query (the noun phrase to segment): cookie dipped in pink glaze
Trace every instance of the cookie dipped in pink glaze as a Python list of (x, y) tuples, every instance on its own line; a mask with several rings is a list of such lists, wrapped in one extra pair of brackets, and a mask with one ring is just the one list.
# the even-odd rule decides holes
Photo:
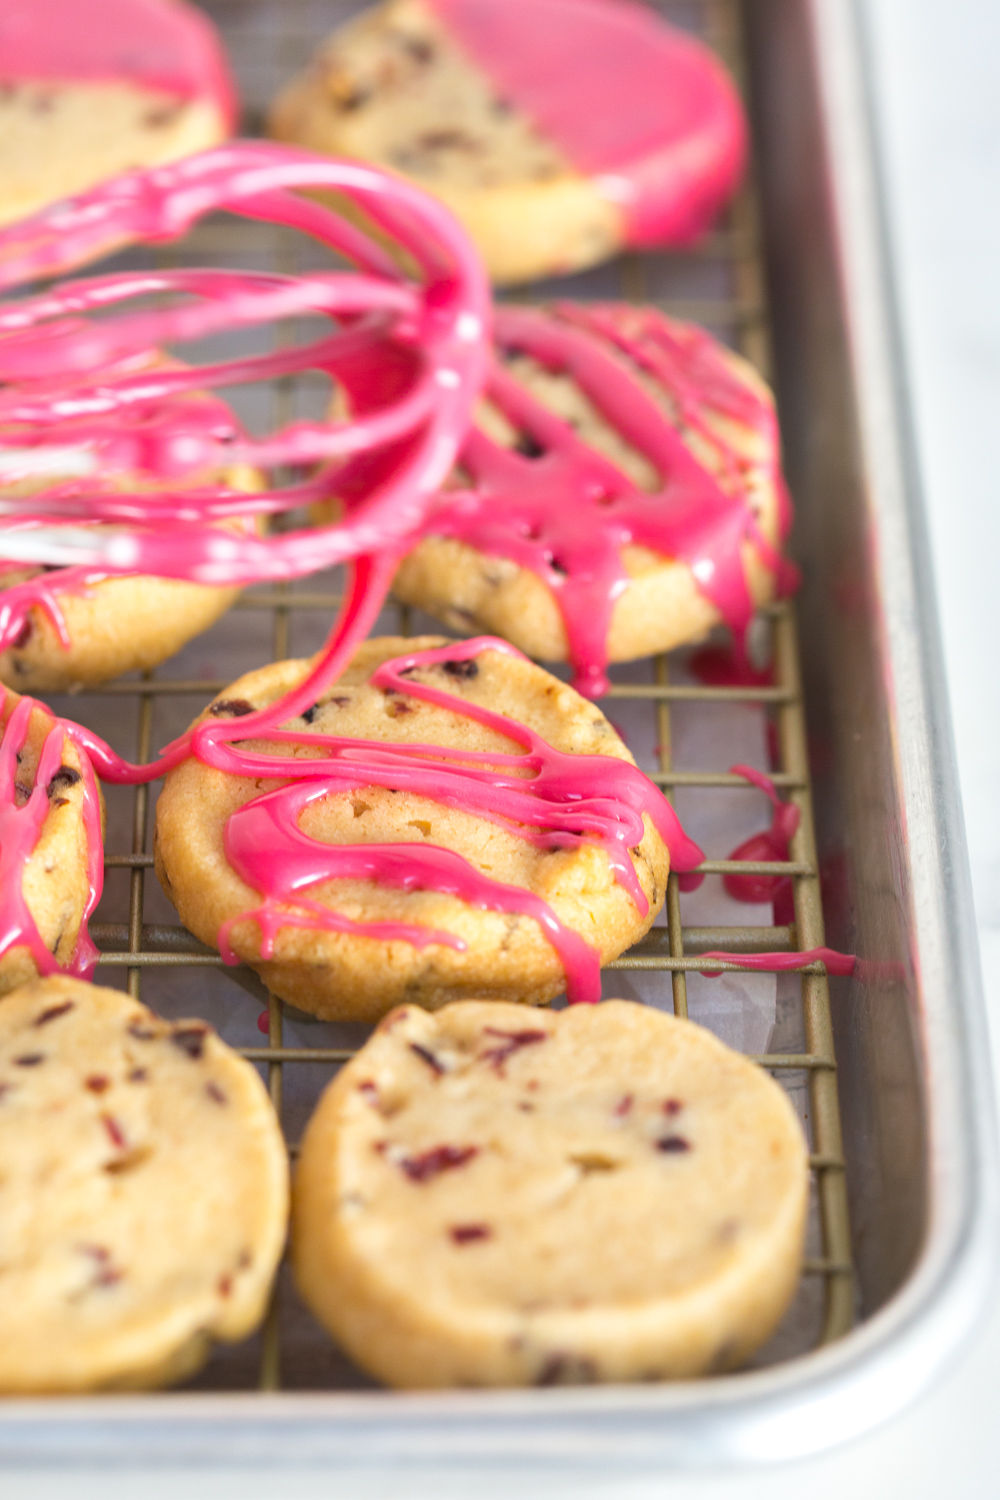
[(488, 74), (500, 96), (522, 111), (623, 214), (625, 243), (635, 246), (690, 244), (705, 232), (737, 187), (746, 161), (747, 134), (743, 111), (732, 81), (715, 55), (701, 42), (663, 21), (649, 6), (628, 0), (424, 0), (480, 68)]
[(7, 0), (0, 9), (0, 222), (14, 221), (48, 203), (82, 191), (128, 168), (166, 162), (214, 144), (232, 132), (238, 107), (225, 55), (213, 25), (198, 8), (178, 0)]

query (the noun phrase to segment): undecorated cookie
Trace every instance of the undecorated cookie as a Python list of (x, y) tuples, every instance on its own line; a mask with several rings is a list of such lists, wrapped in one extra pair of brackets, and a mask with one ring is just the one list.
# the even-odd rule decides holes
[(470, 231), (495, 282), (517, 282), (578, 269), (606, 259), (624, 245), (688, 244), (705, 230), (738, 184), (745, 155), (744, 117), (732, 83), (714, 56), (697, 41), (665, 24), (650, 8), (623, 0), (390, 0), (344, 25), (329, 38), (310, 68), (286, 88), (272, 108), (270, 127), (274, 136), (326, 154), (359, 158), (407, 176), (450, 206)]
[(808, 1153), (788, 1097), (768, 1075), (695, 1025), (629, 1001), (529, 1015), (516, 1006), (466, 1000), (431, 1015), (411, 1005), (393, 1012), (326, 1090), (305, 1134), (295, 1180), (292, 1249), (298, 1287), (317, 1317), (361, 1366), (388, 1384), (411, 1387), (531, 1385), (687, 1377), (736, 1368), (771, 1335), (794, 1295), (801, 1269), (808, 1184)]
[(0, 995), (57, 967), (85, 972), (94, 956), (85, 925), (101, 893), (103, 864), (103, 800), (88, 758), (74, 738), (71, 725), (54, 717), (41, 705), (0, 687)]
[(160, 165), (217, 143), (230, 134), (236, 113), (232, 84), (218, 37), (203, 11), (180, 0), (5, 0), (0, 10), (0, 225), (29, 215), (55, 200), (76, 194), (131, 168)]
[(213, 1339), (234, 1341), (249, 1335), (262, 1317), (285, 1236), (288, 1191), (286, 1154), (276, 1116), (258, 1074), (199, 1020), (167, 1023), (125, 994), (60, 977), (27, 985), (0, 1002), (0, 1391), (19, 1394), (153, 1386), (185, 1378), (203, 1362)]
[(285, 728), (292, 741), (280, 745), (239, 730), (251, 712), (277, 703), (304, 681), (311, 663), (293, 660), (260, 668), (233, 683), (197, 722), (232, 720), (235, 764), (210, 765), (196, 753), (168, 774), (156, 807), (156, 872), (185, 925), (204, 941), (253, 966), (275, 994), (325, 1019), (376, 1020), (406, 998), (432, 1008), (470, 994), (542, 1004), (564, 991), (599, 994), (599, 964), (615, 957), (647, 931), (664, 899), (670, 855), (659, 828), (674, 816), (598, 709), (500, 641), (446, 643), (437, 638), (381, 638), (364, 642), (339, 680)]

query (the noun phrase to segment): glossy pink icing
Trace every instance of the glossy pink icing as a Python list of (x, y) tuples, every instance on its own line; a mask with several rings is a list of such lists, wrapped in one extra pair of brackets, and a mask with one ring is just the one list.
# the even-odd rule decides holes
[(715, 56), (699, 42), (663, 22), (649, 7), (626, 0), (427, 0), (468, 56), (489, 76), (501, 96), (518, 107), (623, 214), (629, 244), (686, 244), (699, 238), (735, 190), (743, 173), (747, 148), (746, 124), (735, 86)]
[[(536, 573), (552, 591), (564, 620), (577, 690), (594, 697), (606, 691), (607, 642), (615, 600), (628, 584), (621, 548), (632, 542), (687, 563), (698, 587), (734, 631), (739, 649), (755, 608), (740, 555), (743, 543), (752, 541), (783, 591), (793, 587), (797, 575), (761, 533), (752, 510), (743, 457), (708, 425), (709, 413), (730, 418), (758, 432), (769, 456), (767, 477), (779, 495), (781, 537), (787, 535), (792, 515), (780, 469), (777, 423), (772, 403), (735, 376), (716, 343), (698, 328), (669, 319), (655, 309), (611, 304), (561, 304), (548, 311), (506, 307), (496, 309), (495, 338), (501, 351), (527, 353), (550, 370), (567, 372), (613, 427), (650, 462), (662, 481), (654, 494), (642, 489), (495, 363), (486, 390), (491, 401), (540, 453), (534, 458), (496, 443), (477, 427), (467, 437), (460, 460), (472, 486), (441, 492), (424, 532), (455, 538), (488, 554), (505, 557)], [(678, 429), (682, 424), (712, 444), (722, 470), (718, 479), (692, 455)], [(673, 406), (674, 418), (647, 392), (636, 371), (657, 383)]]
[[(616, 877), (643, 916), (649, 908), (628, 853), (643, 838), (645, 811), (670, 849), (672, 866), (687, 868), (701, 859), (701, 852), (686, 836), (667, 800), (632, 763), (601, 756), (571, 755), (555, 750), (528, 727), (410, 676), (413, 671), (440, 663), (470, 661), (487, 650), (520, 657), (507, 642), (485, 637), (403, 656), (381, 665), (371, 681), (385, 691), (413, 697), (471, 718), (521, 746), (520, 754), (480, 753), (429, 744), (360, 741), (275, 727), (315, 701), (313, 685), (303, 699), (302, 689), (262, 713), (204, 723), (195, 732), (191, 749), (205, 762), (230, 773), (260, 778), (290, 776), (289, 783), (242, 806), (228, 821), (224, 837), (227, 860), (239, 877), (264, 897), (259, 906), (226, 923), (219, 935), (220, 952), (235, 963), (228, 936), (235, 923), (253, 920), (261, 927), (261, 957), (271, 957), (275, 933), (284, 926), (305, 926), (424, 946), (435, 942), (462, 950), (465, 942), (451, 934), (407, 923), (358, 924), (305, 895), (312, 886), (338, 878), (368, 879), (386, 887), (446, 892), (479, 909), (518, 913), (537, 921), (564, 965), (569, 1001), (596, 1001), (600, 995), (600, 953), (560, 921), (550, 906), (530, 891), (494, 881), (451, 850), (422, 842), (391, 845), (332, 845), (310, 838), (298, 825), (305, 807), (324, 796), (377, 786), (409, 791), (496, 823), (542, 849), (573, 848), (591, 842), (604, 850)], [(323, 759), (251, 753), (232, 742), (264, 734), (269, 741), (324, 749)]]
[[(23, 805), (18, 805), (18, 756), (27, 741), (31, 713), (37, 708), (51, 719), (48, 709), (29, 698), (20, 698), (5, 720), (0, 752), (0, 957), (22, 945), (27, 948), (41, 976), (58, 972), (61, 966), (43, 941), (22, 893), (23, 873), (36, 846), (51, 806), (47, 788), (61, 767), (64, 741), (69, 737), (78, 744), (83, 784), (83, 816), (88, 855), (88, 896), (75, 950), (65, 972), (89, 979), (99, 957), (86, 927), (103, 890), (103, 856), (99, 796), (92, 766), (80, 742), (76, 726), (56, 718), (44, 741), (33, 788)], [(7, 691), (0, 687), (0, 710), (6, 705)]]
[[(719, 951), (707, 952), (700, 956), (704, 959), (737, 964), (742, 968), (763, 972), (787, 972), (799, 970), (819, 961), (824, 964), (828, 974), (839, 977), (851, 977), (860, 962), (855, 955), (844, 954), (826, 947), (818, 947), (813, 949), (788, 953), (773, 952), (748, 955)], [(703, 971), (707, 977), (719, 977), (720, 970)]]
[(233, 128), (236, 116), (235, 92), (223, 49), (213, 26), (202, 12), (180, 0), (52, 0), (5, 0), (0, 10), (0, 81), (52, 83), (130, 81), (186, 99), (204, 99), (217, 105), (228, 130)]
[[(748, 838), (728, 855), (728, 859), (759, 862), (788, 860), (790, 842), (800, 824), (800, 812), (797, 806), (779, 799), (771, 777), (748, 766), (738, 764), (730, 767), (730, 771), (743, 777), (766, 794), (772, 806), (772, 827)], [(782, 876), (728, 874), (722, 878), (727, 894), (738, 900), (751, 903), (773, 902), (776, 916), (777, 921), (794, 921), (794, 913), (791, 900), (791, 878)]]

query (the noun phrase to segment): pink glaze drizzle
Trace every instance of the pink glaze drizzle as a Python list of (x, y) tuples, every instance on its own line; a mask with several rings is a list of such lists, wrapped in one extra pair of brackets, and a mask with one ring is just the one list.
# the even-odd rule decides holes
[[(719, 951), (707, 952), (700, 956), (706, 960), (738, 964), (740, 968), (764, 972), (786, 972), (799, 970), (818, 962), (824, 964), (828, 974), (839, 977), (852, 977), (859, 962), (855, 955), (844, 954), (826, 947), (818, 947), (813, 949), (788, 953), (772, 952), (748, 955)], [(719, 977), (723, 971), (715, 970), (702, 971), (706, 977)]]
[(232, 130), (236, 116), (235, 92), (221, 44), (213, 26), (200, 11), (178, 0), (21, 0), (4, 0), (0, 15), (0, 81), (30, 83), (133, 82), (186, 99), (204, 99), (218, 106), (227, 130)]
[[(227, 860), (238, 876), (265, 898), (259, 906), (226, 923), (218, 936), (220, 950), (227, 961), (236, 962), (229, 936), (234, 924), (253, 919), (261, 929), (261, 958), (271, 958), (276, 930), (293, 924), (421, 945), (437, 943), (464, 950), (465, 942), (448, 933), (407, 923), (356, 923), (302, 894), (311, 887), (333, 879), (367, 879), (392, 888), (450, 893), (475, 908), (521, 914), (536, 920), (562, 961), (570, 1002), (595, 1001), (600, 997), (600, 953), (558, 920), (551, 906), (529, 891), (492, 880), (451, 850), (428, 844), (332, 845), (310, 838), (298, 825), (306, 806), (325, 796), (377, 786), (412, 792), (486, 819), (543, 849), (575, 848), (588, 843), (603, 848), (616, 877), (643, 916), (649, 907), (627, 851), (643, 839), (645, 811), (670, 848), (672, 866), (690, 869), (702, 853), (684, 834), (670, 805), (634, 764), (613, 758), (560, 753), (524, 725), (411, 677), (413, 671), (443, 663), (472, 660), (486, 650), (521, 657), (508, 643), (485, 636), (385, 662), (372, 676), (374, 686), (431, 703), (475, 720), (521, 746), (521, 754), (467, 751), (429, 744), (368, 742), (275, 728), (303, 703), (302, 690), (259, 714), (203, 724), (194, 732), (193, 752), (215, 768), (249, 777), (293, 776), (292, 782), (248, 803), (229, 818), (224, 835)], [(265, 733), (272, 742), (323, 748), (325, 757), (304, 759), (249, 752), (231, 741)]]
[(739, 184), (746, 157), (746, 127), (739, 99), (727, 73), (708, 48), (662, 21), (648, 7), (621, 0), (430, 0), (430, 6), (475, 63), (490, 77), (502, 97), (517, 106), (623, 214), (629, 244), (689, 243), (700, 237)]
[[(698, 587), (734, 632), (739, 652), (754, 610), (740, 549), (751, 540), (782, 591), (794, 587), (795, 574), (762, 534), (752, 511), (746, 481), (747, 461), (708, 424), (709, 412), (739, 423), (758, 433), (769, 456), (767, 479), (778, 490), (780, 536), (786, 536), (792, 516), (780, 470), (776, 415), (770, 402), (735, 376), (711, 338), (692, 326), (670, 320), (656, 310), (617, 305), (560, 305), (548, 312), (503, 306), (496, 311), (496, 342), (503, 351), (527, 353), (548, 369), (568, 373), (614, 428), (653, 465), (661, 481), (655, 493), (646, 492), (533, 397), (497, 363), (487, 385), (488, 397), (539, 453), (534, 458), (495, 443), (477, 428), (466, 439), (460, 462), (473, 481), (470, 488), (443, 491), (424, 531), (453, 537), (488, 554), (505, 557), (536, 573), (550, 587), (563, 615), (577, 690), (594, 697), (606, 691), (607, 644), (614, 602), (628, 584), (620, 549), (632, 542), (687, 563)], [(719, 480), (691, 454), (678, 427), (692, 429), (715, 450), (722, 473)], [(636, 370), (658, 383), (677, 415), (669, 416), (638, 381)]]
[[(47, 787), (61, 767), (64, 739), (74, 740), (80, 753), (83, 794), (82, 810), (87, 848), (88, 893), (75, 950), (65, 972), (89, 979), (99, 956), (90, 938), (87, 925), (103, 890), (103, 852), (100, 822), (100, 804), (94, 773), (74, 724), (56, 718), (44, 741), (33, 787), (24, 805), (18, 806), (18, 757), (27, 740), (31, 715), (36, 708), (51, 719), (48, 709), (29, 698), (21, 698), (7, 717), (0, 748), (0, 957), (20, 946), (28, 948), (39, 974), (45, 976), (61, 970), (56, 958), (43, 941), (25, 900), (22, 885), (24, 872), (41, 835), (42, 827), (51, 808)], [(0, 687), (0, 708), (6, 702), (7, 691)]]

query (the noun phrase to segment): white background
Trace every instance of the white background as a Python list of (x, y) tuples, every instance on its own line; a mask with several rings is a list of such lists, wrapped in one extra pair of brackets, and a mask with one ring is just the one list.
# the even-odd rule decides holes
[[(1000, 1074), (1000, 620), (994, 602), (1000, 591), (1000, 0), (862, 0), (874, 36), (879, 118), (888, 170), (889, 204), (918, 437), (937, 571), (938, 602), (947, 661), (998, 1078)], [(675, 1500), (828, 1500), (897, 1500), (996, 1500), (1000, 1495), (1000, 1293), (974, 1341), (928, 1394), (899, 1418), (863, 1440), (816, 1460), (742, 1476), (663, 1477), (647, 1483), (572, 1480), (575, 1500), (598, 1495), (619, 1500), (658, 1495)], [(186, 1474), (8, 1474), (0, 1479), (4, 1500), (110, 1497), (212, 1496), (214, 1500), (353, 1498), (353, 1485), (319, 1473)], [(433, 1486), (436, 1496), (530, 1495), (532, 1486), (499, 1473), (487, 1484)], [(384, 1491), (393, 1499), (427, 1494), (414, 1476), (413, 1484)], [(553, 1500), (564, 1492), (552, 1478), (539, 1493)]]

